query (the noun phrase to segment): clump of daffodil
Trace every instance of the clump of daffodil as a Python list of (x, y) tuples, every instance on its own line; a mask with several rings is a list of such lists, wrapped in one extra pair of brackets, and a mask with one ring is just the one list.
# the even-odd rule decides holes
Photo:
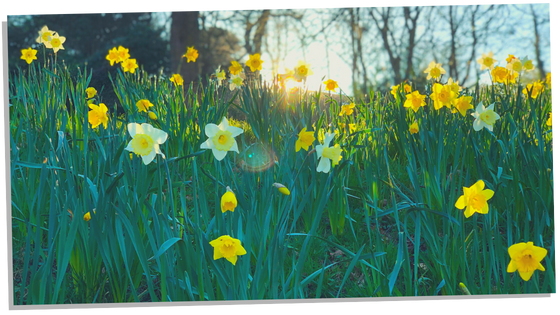
[(45, 47), (53, 50), (55, 54), (61, 49), (64, 50), (63, 43), (65, 42), (66, 38), (62, 36), (59, 36), (58, 33), (54, 33), (49, 41), (45, 42), (44, 43)]
[(31, 64), (33, 60), (35, 60), (37, 59), (36, 54), (37, 54), (37, 50), (33, 49), (30, 47), (27, 49), (22, 49), (21, 51), (21, 55), (20, 59), (24, 60), (29, 64)]
[[(396, 85), (391, 87), (391, 93), (396, 100), (398, 90), (401, 86), (402, 85)], [(405, 83), (402, 86), (402, 87), (405, 93), (410, 93), (412, 90), (411, 86), (409, 84)]]
[(148, 114), (149, 118), (154, 121), (157, 121), (157, 117), (156, 113), (155, 113), (151, 111), (149, 111)]
[(531, 84), (527, 84), (526, 88), (524, 90), (523, 88), (523, 92), (526, 96), (530, 93), (530, 97), (534, 99), (538, 97), (544, 90), (545, 88), (543, 82), (539, 80), (539, 81), (534, 82)]
[[(326, 133), (324, 139), (324, 145), (317, 145), (315, 148), (319, 162), (317, 168), (317, 172), (321, 172), (328, 173), (330, 170), (332, 164), (333, 167), (337, 165), (342, 158), (341, 154), (342, 150), (339, 145), (340, 144), (336, 144), (332, 147), (329, 147), (330, 143), (333, 139), (336, 133)], [(330, 159), (331, 163), (329, 163)]]
[(414, 123), (409, 126), (409, 132), (412, 134), (414, 134), (419, 132), (419, 126), (416, 120)]
[(438, 83), (434, 83), (432, 88), (433, 92), (430, 96), (434, 103), (434, 107), (437, 111), (444, 106), (450, 108), (453, 102), (456, 97), (456, 93), (452, 89), (450, 85), (443, 85)]
[(238, 62), (233, 60), (232, 62), (231, 60), (231, 65), (229, 68), (230, 73), (233, 75), (237, 75), (241, 73), (243, 69), (242, 65)]
[(547, 73), (546, 78), (546, 83), (550, 88), (551, 86), (551, 73), (549, 73), (551, 72)]
[(473, 122), (473, 127), (475, 131), (480, 131), (483, 127), (487, 129), (492, 132), (494, 123), (501, 117), (494, 111), (494, 104), (489, 105), (491, 106), (485, 107), (482, 102), (478, 104), (475, 112), (471, 114), (475, 119), (474, 124)]
[(341, 110), (339, 114), (339, 116), (343, 116), (346, 115), (348, 116), (352, 114), (353, 112), (354, 107), (355, 109), (355, 104), (353, 103), (349, 103), (351, 104), (345, 104), (341, 106)]
[(446, 72), (442, 67), (440, 63), (436, 63), (435, 61), (432, 61), (424, 72), (428, 74), (427, 76), (427, 80), (429, 80), (433, 78), (437, 80), (442, 75), (446, 73)]
[(468, 218), (476, 212), (483, 214), (487, 214), (489, 209), (488, 204), (488, 200), (494, 195), (494, 191), (488, 189), (484, 189), (485, 184), (482, 180), (478, 180), (473, 186), (469, 187), (463, 187), (463, 195), (459, 197), (455, 205), (458, 209), (466, 209), (464, 213), (465, 217)]
[(103, 124), (103, 125), (106, 130), (108, 121), (108, 117), (107, 113), (108, 109), (105, 104), (101, 103), (99, 105), (91, 104), (88, 105), (91, 110), (88, 113), (88, 121), (92, 126), (92, 128), (96, 128), (100, 125)]
[(169, 80), (175, 84), (177, 86), (181, 86), (183, 85), (184, 81), (181, 75), (179, 74), (173, 74)]
[(233, 138), (243, 133), (243, 129), (229, 125), (228, 120), (224, 117), (221, 123), (217, 125), (210, 123), (205, 126), (205, 133), (208, 138), (200, 147), (202, 149), (211, 149), (214, 156), (219, 162), (224, 159), (228, 151), (233, 151), (239, 154), (237, 141)]
[(223, 214), (227, 211), (229, 211), (234, 212), (235, 208), (236, 208), (238, 203), (235, 195), (228, 185), (226, 188), (227, 191), (222, 195), (221, 200), (221, 210)]
[(199, 55), (197, 50), (193, 46), (187, 48), (187, 52), (181, 57), (187, 58), (187, 63), (192, 62), (190, 61), (195, 62)]
[(463, 117), (466, 115), (466, 111), (474, 108), (472, 104), (471, 105), (472, 100), (472, 96), (462, 96), (460, 97), (455, 99), (453, 103), (455, 107)]
[(506, 68), (510, 73), (515, 73), (513, 72), (520, 74), (523, 69), (523, 62), (518, 58), (513, 58), (507, 63)]
[[(89, 212), (88, 211), (85, 215), (84, 213), (83, 220), (87, 222), (87, 221), (91, 220), (91, 213)], [(93, 213), (95, 213), (95, 210), (93, 210)]]
[(139, 112), (148, 112), (149, 108), (154, 106), (149, 100), (145, 99), (142, 99), (136, 102), (136, 107), (137, 107)]
[(127, 127), (129, 133), (132, 138), (125, 149), (141, 156), (144, 164), (147, 165), (152, 162), (157, 154), (161, 154), (164, 159), (165, 155), (161, 152), (159, 145), (163, 144), (167, 140), (168, 134), (160, 129), (155, 128), (149, 124), (145, 123), (140, 124), (134, 123), (129, 123)]
[(299, 82), (306, 79), (308, 76), (313, 74), (313, 73), (310, 68), (310, 64), (306, 63), (305, 62), (300, 60), (294, 70), (294, 78)]
[(48, 28), (46, 25), (42, 27), (40, 31), (38, 31), (39, 35), (39, 36), (36, 40), (36, 42), (40, 44), (44, 44), (50, 41), (52, 37), (55, 33), (54, 31), (48, 29)]
[(225, 258), (234, 265), (236, 264), (237, 260), (237, 256), (245, 255), (247, 252), (242, 246), (240, 240), (231, 237), (227, 235), (224, 235), (210, 242), (210, 244), (214, 249), (213, 257), (215, 261), (216, 260), (221, 258)]
[(335, 89), (339, 87), (338, 86), (337, 82), (331, 79), (327, 79), (329, 80), (323, 82), (326, 86), (326, 90), (328, 91), (335, 92)]
[(280, 193), (281, 193), (288, 196), (290, 193), (289, 189), (285, 186), (279, 183), (274, 183), (273, 186), (274, 187), (278, 189)]
[(494, 68), (494, 64), (498, 61), (497, 60), (493, 58), (493, 53), (491, 52), (487, 53), (489, 54), (485, 54), (483, 53), (481, 59), (480, 57), (477, 61), (481, 66), (481, 70), (483, 70), (487, 69), (491, 70)]
[(249, 60), (247, 60), (246, 65), (246, 66), (250, 67), (251, 71), (254, 72), (257, 70), (262, 70), (262, 64), (263, 62), (259, 53), (255, 53), (257, 54), (251, 55), (249, 56)]
[(413, 91), (415, 92), (406, 95), (406, 100), (403, 105), (406, 108), (411, 108), (416, 112), (417, 112), (419, 108), (426, 105), (425, 99), (427, 95), (422, 95), (417, 91)]
[(118, 59), (117, 62), (123, 62), (129, 59), (130, 58), (129, 49), (122, 46), (119, 46), (117, 50)]
[(245, 77), (243, 73), (238, 74), (240, 75), (232, 75), (229, 81), (229, 88), (232, 92), (235, 88), (240, 89), (242, 87), (243, 83), (243, 81)]
[(97, 94), (97, 90), (93, 87), (88, 87), (85, 91), (87, 95), (88, 100), (89, 99), (92, 98)]
[(313, 131), (306, 131), (306, 128), (303, 128), (300, 132), (296, 141), (295, 146), (295, 151), (297, 152), (302, 148), (307, 151), (310, 145), (311, 146), (315, 140), (314, 133)]
[(137, 59), (127, 59), (121, 63), (122, 67), (124, 72), (127, 72), (134, 73), (135, 71), (138, 66), (136, 60)]
[(221, 70), (221, 66), (218, 66), (217, 70), (215, 72), (217, 82), (218, 80), (218, 85), (221, 85), (223, 80), (225, 80), (225, 71), (223, 70)]
[(513, 245), (508, 248), (508, 252), (511, 260), (507, 268), (507, 273), (511, 273), (518, 271), (521, 278), (525, 281), (529, 281), (535, 270), (545, 271), (545, 269), (541, 262), (547, 254), (547, 250), (544, 248), (536, 246), (531, 242), (524, 243), (522, 242)]

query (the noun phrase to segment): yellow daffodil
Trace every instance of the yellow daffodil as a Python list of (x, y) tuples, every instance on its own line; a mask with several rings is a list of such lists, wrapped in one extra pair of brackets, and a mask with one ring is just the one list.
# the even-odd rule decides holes
[(297, 152), (302, 148), (307, 151), (310, 145), (311, 146), (315, 140), (314, 133), (313, 131), (306, 131), (306, 128), (303, 128), (300, 132), (296, 141), (295, 146), (295, 151)]
[(138, 66), (136, 62), (136, 59), (127, 59), (121, 63), (124, 72), (127, 72), (134, 73), (136, 69)]
[(236, 264), (237, 260), (237, 256), (245, 255), (247, 252), (242, 246), (240, 240), (231, 237), (227, 235), (224, 235), (210, 242), (210, 244), (214, 249), (213, 257), (215, 261), (216, 260), (221, 258), (225, 258), (234, 265)]
[(516, 58), (512, 58), (510, 62), (507, 63), (506, 68), (510, 73), (511, 74), (515, 73), (514, 72), (519, 74), (523, 69), (523, 64), (520, 59)]
[(481, 59), (480, 57), (477, 61), (481, 66), (481, 70), (490, 69), (491, 71), (494, 67), (494, 65), (497, 61), (497, 60), (493, 58), (493, 53), (491, 52), (487, 53), (489, 54), (485, 54), (483, 53)]
[(157, 117), (156, 113), (155, 113), (151, 111), (150, 112), (149, 110), (148, 115), (151, 120), (157, 121)]
[(101, 103), (99, 105), (91, 104), (88, 105), (91, 110), (88, 113), (88, 121), (92, 126), (92, 128), (97, 128), (100, 124), (104, 124), (103, 125), (106, 130), (108, 121), (108, 117), (107, 113), (108, 109), (105, 104)]
[(508, 84), (515, 83), (516, 79), (519, 75), (519, 73), (515, 72), (511, 72), (506, 69), (507, 68), (496, 66), (491, 72), (492, 78), (494, 83), (501, 83)]
[(210, 123), (205, 126), (205, 133), (208, 138), (200, 147), (202, 149), (211, 149), (214, 156), (219, 162), (224, 159), (228, 151), (233, 151), (239, 154), (237, 141), (233, 138), (243, 133), (243, 129), (229, 125), (228, 120), (224, 117), (221, 123), (217, 125)]
[(475, 112), (471, 114), (475, 119), (474, 124), (473, 122), (473, 127), (475, 131), (480, 131), (483, 127), (487, 129), (492, 132), (495, 121), (501, 117), (494, 111), (494, 104), (492, 104), (486, 108), (481, 101), (478, 105)]
[(521, 278), (525, 281), (529, 281), (535, 270), (545, 271), (545, 269), (541, 262), (547, 255), (547, 250), (544, 248), (536, 246), (531, 242), (524, 243), (522, 242), (513, 245), (508, 248), (508, 252), (511, 260), (507, 268), (507, 273), (511, 273), (518, 271)]
[(294, 72), (294, 76), (297, 81), (300, 82), (308, 77), (308, 76), (313, 74), (313, 73), (310, 68), (310, 64), (306, 63), (305, 62), (300, 60), (297, 65)]
[(119, 46), (117, 50), (118, 59), (117, 62), (123, 62), (129, 59), (130, 58), (129, 49), (122, 46)]
[(154, 106), (149, 100), (146, 99), (142, 99), (137, 102), (136, 101), (136, 106), (139, 112), (145, 112), (147, 113), (150, 108)]
[(332, 163), (333, 167), (337, 165), (342, 158), (341, 154), (342, 150), (338, 144), (334, 145), (333, 147), (329, 147), (330, 143), (333, 139), (335, 135), (334, 133), (326, 133), (324, 139), (324, 145), (317, 145), (315, 148), (319, 162), (317, 168), (317, 172), (321, 172), (328, 173), (331, 167), (331, 163), (329, 163), (329, 159)]
[(417, 122), (415, 121), (414, 123), (409, 126), (409, 132), (412, 134), (418, 133), (419, 131), (419, 126)]
[(243, 69), (242, 65), (236, 61), (231, 61), (231, 65), (229, 68), (230, 73), (233, 75), (237, 75), (241, 73)]
[(262, 70), (262, 64), (263, 62), (260, 57), (261, 57), (259, 53), (255, 53), (257, 54), (251, 55), (250, 54), (249, 59), (246, 63), (246, 66), (250, 67), (251, 71), (254, 72), (257, 70)]
[[(351, 133), (353, 133), (357, 128), (355, 123), (349, 123), (348, 126), (348, 131)], [(342, 127), (345, 131), (346, 129), (346, 124), (344, 123), (342, 123)], [(339, 130), (335, 130), (335, 132), (337, 131)]]
[(472, 96), (462, 96), (458, 98), (453, 101), (455, 107), (463, 117), (466, 115), (466, 111), (470, 109), (473, 109), (473, 105), (471, 104), (472, 100)]
[(274, 183), (273, 186), (279, 190), (279, 192), (285, 195), (290, 195), (290, 192), (288, 188), (283, 185), (279, 183)]
[(229, 88), (232, 92), (235, 88), (240, 89), (243, 84), (243, 81), (245, 77), (243, 73), (238, 74), (240, 75), (232, 75), (229, 81)]
[(97, 94), (97, 90), (93, 87), (88, 87), (85, 91), (87, 95), (87, 99), (92, 98)]
[(337, 82), (331, 79), (327, 79), (329, 80), (323, 82), (326, 86), (326, 90), (328, 91), (335, 92), (335, 89), (339, 87), (338, 86)]
[[(87, 222), (87, 221), (91, 220), (91, 213), (89, 212), (88, 211), (85, 215), (84, 213), (83, 220)], [(95, 210), (92, 211), (95, 213)]]
[(552, 121), (551, 114), (550, 112), (549, 117), (546, 122), (546, 125), (550, 127), (552, 127)]
[(47, 26), (43, 26), (39, 32), (38, 30), (39, 36), (36, 40), (36, 42), (40, 44), (44, 44), (50, 41), (55, 32), (51, 30), (49, 30)]
[[(395, 99), (398, 91), (401, 85), (394, 85), (396, 86), (392, 86), (391, 94), (392, 94)], [(412, 90), (411, 86), (410, 85), (405, 83), (404, 85), (403, 83), (403, 89), (406, 93), (410, 93)]]
[(108, 55), (106, 56), (106, 60), (108, 60), (113, 67), (114, 63), (118, 63), (122, 61), (119, 60), (119, 56), (118, 51), (116, 47), (113, 47), (112, 49), (108, 51)]
[(177, 86), (181, 86), (183, 85), (184, 81), (181, 75), (179, 74), (173, 74), (169, 80), (175, 84)]
[(129, 123), (127, 127), (129, 133), (132, 138), (125, 149), (142, 157), (143, 163), (147, 165), (152, 162), (157, 154), (161, 154), (164, 159), (165, 155), (160, 151), (160, 145), (166, 142), (168, 135), (169, 134), (146, 123), (139, 124), (135, 123)]
[(54, 33), (51, 37), (50, 41), (45, 42), (44, 44), (46, 48), (53, 49), (54, 53), (56, 54), (60, 49), (64, 50), (63, 43), (65, 42), (66, 38), (62, 36), (60, 36), (56, 33)]
[(355, 104), (353, 103), (349, 103), (351, 104), (346, 104), (341, 106), (341, 110), (339, 114), (339, 116), (350, 115), (353, 113), (353, 108), (354, 110)]
[(221, 199), (221, 210), (223, 214), (227, 211), (235, 212), (234, 211), (237, 206), (237, 200), (235, 195), (232, 190), (228, 187), (227, 186), (227, 191), (223, 195)]
[(225, 71), (223, 70), (221, 70), (221, 66), (218, 66), (218, 68), (215, 73), (217, 81), (218, 81), (218, 85), (221, 85), (223, 80), (225, 80)]
[(527, 96), (530, 91), (531, 93), (530, 97), (534, 99), (536, 98), (543, 92), (545, 88), (543, 82), (541, 81), (537, 81), (527, 85), (525, 89), (523, 89), (523, 94), (525, 94)]
[(182, 57), (187, 58), (187, 63), (192, 62), (190, 61), (195, 62), (199, 55), (197, 50), (193, 47), (189, 47), (188, 46), (187, 51)]
[(466, 209), (464, 213), (465, 217), (468, 218), (476, 212), (483, 214), (487, 214), (489, 209), (487, 201), (494, 195), (494, 191), (488, 189), (484, 189), (485, 184), (482, 180), (478, 180), (473, 186), (469, 187), (463, 187), (464, 194), (460, 196), (455, 205), (459, 209)]
[(457, 82), (454, 82), (452, 78), (449, 78), (447, 82), (446, 86), (449, 86), (452, 92), (453, 91), (457, 96), (461, 90), (462, 92), (462, 87), (458, 84), (458, 80)]
[(446, 71), (442, 68), (441, 64), (437, 63), (434, 61), (432, 61), (424, 72), (428, 74), (427, 76), (427, 80), (433, 79), (431, 78), (437, 79), (442, 75), (446, 73)]
[(452, 91), (451, 86), (447, 85), (443, 85), (438, 83), (434, 83), (432, 88), (434, 92), (430, 96), (434, 103), (434, 107), (437, 111), (444, 106), (450, 108), (453, 102), (456, 97), (456, 93)]
[(413, 91), (415, 92), (406, 95), (406, 100), (403, 105), (406, 108), (411, 108), (416, 112), (417, 112), (419, 108), (426, 105), (425, 99), (427, 95), (422, 95), (417, 91)]
[(554, 91), (554, 72), (550, 72), (546, 74), (546, 84), (547, 84), (549, 89), (553, 89)]
[(534, 65), (532, 64), (532, 60), (528, 59), (528, 57), (527, 56), (522, 59), (521, 58), (522, 68), (525, 71), (531, 71), (535, 69)]
[(27, 49), (22, 49), (21, 52), (22, 56), (19, 58), (24, 60), (29, 64), (31, 64), (33, 60), (35, 60), (37, 59), (36, 54), (37, 54), (37, 50), (33, 49), (30, 47)]
[(509, 63), (514, 59), (517, 58), (513, 55), (509, 54), (507, 58), (506, 57), (506, 62)]

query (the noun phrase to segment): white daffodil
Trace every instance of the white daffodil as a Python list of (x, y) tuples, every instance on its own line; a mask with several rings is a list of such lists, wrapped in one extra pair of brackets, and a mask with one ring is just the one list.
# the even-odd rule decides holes
[(495, 121), (501, 117), (494, 111), (494, 103), (487, 107), (483, 107), (482, 102), (478, 104), (475, 112), (471, 114), (475, 119), (474, 124), (473, 122), (473, 127), (475, 131), (480, 131), (484, 127), (488, 129), (488, 130), (492, 132)]
[(218, 85), (221, 85), (223, 80), (225, 80), (225, 74), (224, 70), (221, 70), (221, 66), (219, 66), (215, 73), (218, 83)]
[(40, 43), (44, 44), (51, 41), (52, 36), (56, 33), (53, 31), (48, 29), (48, 28), (46, 25), (42, 27), (42, 28), (39, 32), (38, 30), (39, 36), (36, 40), (37, 43), (42, 44)]
[(168, 135), (167, 133), (150, 125), (145, 123), (141, 124), (131, 123), (128, 126), (128, 131), (131, 137), (133, 138), (125, 149), (141, 156), (145, 165), (150, 164), (158, 153), (165, 158), (165, 155), (160, 150), (159, 145), (164, 143), (167, 139)]
[(232, 75), (229, 81), (229, 88), (232, 92), (235, 88), (240, 89), (243, 84), (244, 75), (242, 73), (238, 75)]
[(324, 145), (317, 145), (315, 148), (318, 158), (319, 162), (317, 168), (317, 172), (322, 172), (327, 173), (330, 171), (331, 163), (329, 163), (329, 159), (332, 161), (332, 167), (336, 166), (342, 158), (341, 154), (342, 150), (338, 144), (334, 145), (333, 147), (329, 147), (330, 142), (331, 142), (335, 135), (334, 133), (326, 133), (324, 139)]
[(217, 125), (210, 123), (205, 126), (205, 133), (209, 138), (199, 147), (202, 149), (212, 149), (212, 152), (217, 160), (220, 161), (225, 157), (228, 151), (233, 151), (239, 154), (237, 141), (233, 138), (243, 133), (243, 129), (229, 125), (228, 120), (224, 117), (221, 123)]

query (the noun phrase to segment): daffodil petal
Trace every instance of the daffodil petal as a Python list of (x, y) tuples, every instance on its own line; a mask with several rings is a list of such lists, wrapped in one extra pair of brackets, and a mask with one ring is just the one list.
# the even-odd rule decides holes
[(205, 134), (210, 138), (214, 137), (216, 134), (220, 129), (217, 125), (210, 123), (205, 126)]
[(147, 165), (153, 161), (156, 155), (156, 154), (155, 150), (153, 150), (147, 155), (142, 156), (142, 159), (145, 165)]
[(512, 273), (516, 271), (517, 270), (517, 266), (514, 260), (511, 260), (507, 268), (507, 272), (510, 273)]
[(234, 137), (235, 137), (243, 133), (243, 129), (236, 127), (232, 126), (228, 126), (227, 131), (231, 132), (231, 136)]
[(214, 148), (214, 144), (212, 140), (212, 138), (207, 139), (206, 141), (201, 144), (200, 148), (203, 149), (212, 149)]
[(229, 151), (233, 151), (234, 152), (239, 153), (237, 142), (234, 140), (233, 139), (233, 143), (230, 149), (229, 150)]
[(136, 134), (144, 134), (144, 132), (140, 124), (134, 123), (129, 123), (127, 127), (130, 136), (134, 138)]
[(220, 161), (224, 159), (227, 154), (228, 151), (222, 151), (217, 149), (213, 147), (212, 150), (213, 154), (218, 161)]

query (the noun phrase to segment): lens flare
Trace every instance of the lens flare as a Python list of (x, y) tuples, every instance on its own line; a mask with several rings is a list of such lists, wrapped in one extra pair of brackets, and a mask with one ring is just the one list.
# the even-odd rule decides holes
[(242, 154), (242, 158), (239, 164), (242, 169), (249, 172), (261, 172), (266, 170), (273, 166), (277, 160), (276, 155), (273, 150), (260, 143), (255, 143), (245, 150)]

